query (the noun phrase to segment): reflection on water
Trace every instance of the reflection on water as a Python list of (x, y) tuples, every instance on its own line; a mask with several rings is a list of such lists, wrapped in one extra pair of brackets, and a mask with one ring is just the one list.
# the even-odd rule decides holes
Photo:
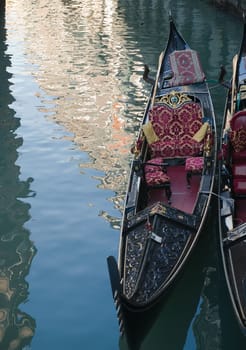
[[(112, 199), (116, 208), (122, 209), (129, 168), (130, 148), (135, 139), (150, 88), (142, 81), (143, 65), (148, 62), (152, 70), (156, 69), (157, 58), (160, 52), (164, 48), (168, 32), (168, 11), (172, 10), (181, 30), (188, 40), (192, 32), (192, 45), (197, 45), (203, 61), (204, 54), (212, 66), (208, 68), (208, 74), (212, 77), (211, 68), (216, 70), (216, 75), (222, 62), (217, 59), (225, 48), (223, 33), (215, 26), (215, 22), (211, 21), (210, 26), (207, 26), (208, 8), (201, 9), (207, 15), (203, 15), (193, 6), (187, 6), (185, 0), (179, 0), (175, 5), (170, 1), (160, 2), (153, 0), (132, 2), (115, 0), (85, 1), (76, 0), (70, 1), (55, 0), (51, 2), (44, 0), (36, 2), (21, 0), (8, 0), (7, 5), (10, 27), (18, 28), (18, 33), (14, 32), (8, 34), (24, 42), (26, 54), (30, 63), (36, 68), (33, 73), (40, 87), (52, 100), (43, 103), (51, 106), (48, 111), (42, 110), (73, 134), (73, 140), (78, 147), (90, 155), (90, 163), (81, 164), (81, 170), (86, 167), (94, 168), (104, 173), (99, 179), (100, 187), (114, 191), (115, 195)], [(209, 41), (209, 49), (201, 44), (205, 41)], [(212, 50), (217, 53), (211, 58)], [(187, 28), (187, 18), (190, 26)]]
[(197, 346), (197, 350), (206, 349), (221, 349), (221, 334), (222, 336), (221, 328), (219, 310), (219, 305), (217, 297), (216, 299), (217, 293), (217, 275), (216, 271), (215, 266), (211, 267), (207, 267), (205, 272), (204, 285), (201, 294), (200, 301), (198, 307), (198, 312), (193, 321), (192, 326), (196, 341)]
[(21, 349), (31, 341), (36, 327), (34, 318), (20, 310), (20, 304), (27, 300), (28, 292), (28, 284), (26, 280), (31, 264), (33, 258), (36, 252), (35, 246), (29, 237), (30, 235), (29, 231), (24, 228), (25, 222), (29, 221), (29, 213), (30, 205), (19, 199), (26, 198), (33, 195), (30, 190), (30, 183), (33, 179), (28, 179), (25, 181), (19, 181), (20, 168), (15, 164), (18, 156), (17, 149), (22, 145), (22, 139), (18, 137), (15, 132), (20, 124), (20, 120), (14, 117), (14, 111), (9, 107), (13, 101), (8, 88), (8, 81), (10, 77), (6, 70), (9, 65), (9, 58), (6, 54), (4, 22), (4, 12), (1, 10), (0, 43), (0, 59), (1, 63), (0, 68), (1, 83), (0, 98), (0, 138), (1, 142), (0, 163), (0, 349), (7, 350)]
[[(192, 47), (199, 51), (208, 79), (217, 80), (220, 64), (224, 64), (230, 73), (231, 60), (238, 47), (239, 23), (209, 7), (205, 1), (195, 3), (190, 0), (165, 1), (151, 0), (132, 1), (124, 0), (99, 0), (95, 1), (67, 0), (7, 0), (8, 36), (15, 49), (21, 41), (28, 62), (32, 65), (32, 74), (44, 95), (38, 97), (42, 104), (41, 113), (62, 125), (73, 134), (72, 139), (79, 148), (89, 154), (90, 162), (81, 164), (81, 173), (85, 167), (98, 169), (101, 175), (97, 179), (100, 187), (115, 192), (114, 198), (109, 198), (117, 209), (122, 209), (130, 160), (129, 149), (135, 138), (150, 88), (142, 80), (143, 64), (148, 63), (154, 72), (159, 53), (164, 48), (168, 33), (168, 13), (171, 8), (178, 27)], [(0, 156), (0, 202), (1, 208), (0, 259), (0, 339), (11, 344), (11, 349), (18, 348), (21, 339), (30, 339), (35, 331), (35, 320), (19, 311), (19, 306), (28, 296), (28, 285), (26, 279), (36, 249), (30, 239), (30, 233), (23, 227), (29, 219), (29, 205), (22, 199), (32, 195), (30, 188), (31, 179), (19, 181), (20, 169), (16, 166), (17, 150), (23, 141), (14, 134), (20, 123), (10, 108), (11, 100), (9, 93), (5, 91), (4, 99), (1, 103), (1, 138), (4, 142), (4, 152)], [(235, 348), (233, 341), (223, 344), (223, 339), (232, 335), (232, 339), (238, 339), (236, 332), (230, 332), (233, 321), (226, 316), (227, 323), (222, 322), (221, 311), (227, 309), (228, 302), (216, 297), (220, 284), (224, 295), (224, 286), (218, 278), (217, 264), (213, 259), (215, 243), (209, 252), (207, 248), (211, 243), (210, 236), (204, 240), (176, 289), (153, 317), (141, 327), (136, 327), (135, 340), (141, 350), (157, 349), (180, 350), (230, 350)], [(219, 126), (223, 110), (224, 96), (221, 89), (212, 89)], [(101, 209), (101, 215), (117, 229), (120, 221)], [(236, 350), (244, 350), (242, 341)], [(212, 234), (216, 237), (216, 228), (213, 224)], [(111, 330), (105, 329), (105, 339)], [(205, 234), (212, 229), (208, 225)], [(94, 332), (93, 325), (89, 331)]]
[[(74, 141), (82, 150), (89, 153), (92, 161), (88, 164), (81, 164), (82, 169), (88, 166), (102, 171), (106, 174), (99, 179), (102, 187), (118, 192), (114, 200), (116, 207), (121, 207), (124, 195), (129, 167), (129, 150), (135, 136), (142, 112), (142, 102), (146, 100), (146, 96), (137, 96), (139, 108), (133, 107), (133, 102), (129, 97), (129, 80), (131, 89), (138, 88), (141, 92), (143, 83), (141, 77), (143, 68), (141, 55), (133, 43), (127, 43), (127, 36), (122, 35), (127, 29), (119, 13), (116, 0), (108, 0), (92, 2), (76, 0), (68, 2), (57, 0), (47, 3), (46, 1), (32, 2), (24, 0), (11, 1), (8, 6), (8, 10), (11, 14), (11, 20), (23, 33), (18, 34), (24, 39), (29, 61), (38, 67), (35, 76), (41, 88), (49, 95), (54, 97), (52, 104), (54, 104), (52, 118), (74, 134)], [(128, 49), (133, 50), (130, 57)], [(127, 115), (131, 108), (131, 116)]]

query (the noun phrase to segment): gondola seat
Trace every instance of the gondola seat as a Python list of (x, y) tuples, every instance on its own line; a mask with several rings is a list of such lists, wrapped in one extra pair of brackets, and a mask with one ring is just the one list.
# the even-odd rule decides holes
[(157, 104), (149, 111), (149, 119), (156, 137), (150, 143), (148, 140), (151, 156), (151, 158), (163, 157), (166, 158), (182, 157), (197, 156), (202, 152), (203, 146), (203, 142), (198, 142), (192, 138), (202, 126), (202, 113), (200, 104), (192, 101), (191, 102), (187, 102), (176, 108), (172, 108), (165, 104)]
[(186, 172), (187, 186), (190, 187), (190, 182), (192, 175), (200, 175), (202, 172), (204, 164), (204, 158), (202, 157), (190, 157), (186, 159), (185, 168)]
[(233, 191), (236, 196), (246, 195), (246, 167), (245, 163), (246, 159), (246, 111), (240, 111), (235, 113), (230, 122), (231, 129), (230, 136), (230, 140), (232, 151), (231, 149), (232, 161), (232, 167), (233, 187)]
[(166, 165), (161, 157), (151, 159), (144, 163), (143, 168), (144, 177), (147, 188), (147, 189), (154, 188), (164, 188), (169, 203), (171, 202), (170, 197), (171, 199), (171, 189), (170, 178), (167, 174)]

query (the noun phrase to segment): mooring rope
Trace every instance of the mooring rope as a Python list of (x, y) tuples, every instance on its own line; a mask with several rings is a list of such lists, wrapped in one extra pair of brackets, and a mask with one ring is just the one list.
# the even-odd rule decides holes
[(221, 87), (221, 84), (216, 84), (216, 85), (209, 87), (209, 90), (219, 87)]
[(230, 202), (234, 199), (232, 198), (226, 198), (212, 191), (211, 192), (207, 191), (201, 191), (202, 194), (211, 194), (220, 199), (223, 200)]

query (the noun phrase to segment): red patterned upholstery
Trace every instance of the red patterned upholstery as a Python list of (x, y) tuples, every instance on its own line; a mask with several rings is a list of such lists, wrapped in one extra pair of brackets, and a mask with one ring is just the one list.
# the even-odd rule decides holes
[(187, 175), (186, 175), (188, 187), (190, 187), (190, 180), (193, 174), (201, 174), (203, 169), (204, 163), (204, 158), (202, 157), (191, 157), (186, 159), (185, 169)]
[(172, 193), (170, 186), (170, 179), (166, 174), (164, 169), (163, 168), (163, 158), (160, 157), (149, 160), (144, 166), (144, 174), (147, 187), (151, 188), (155, 188), (164, 187), (165, 189), (166, 196), (170, 205), (171, 202), (170, 198)]
[(186, 171), (197, 172), (201, 172), (203, 168), (204, 162), (204, 161), (203, 157), (193, 157), (191, 158), (187, 158), (186, 160), (185, 169)]
[(145, 174), (145, 179), (148, 186), (156, 186), (161, 185), (168, 182), (169, 184), (170, 180), (170, 179), (163, 170), (163, 167), (161, 166), (162, 165), (158, 166), (152, 164), (163, 164), (163, 159), (161, 158), (157, 158), (149, 160), (145, 166), (144, 172)]
[(230, 134), (230, 140), (234, 151), (237, 153), (241, 152), (246, 150), (246, 128), (240, 127), (240, 128), (236, 130), (232, 130)]
[(235, 113), (230, 122), (231, 128), (232, 130), (236, 130), (242, 127), (245, 129), (246, 129), (246, 111), (244, 110), (242, 111), (238, 111), (240, 112)]
[(192, 139), (194, 135), (200, 128), (202, 124), (202, 113), (200, 105), (194, 102), (189, 102), (175, 109), (171, 108), (166, 105), (156, 105), (150, 110), (149, 117), (155, 132), (160, 139), (150, 145), (151, 155), (153, 157), (179, 157), (196, 156), (202, 151), (203, 143), (199, 143)]
[(205, 78), (205, 76), (202, 70), (197, 52), (193, 50), (182, 50), (178, 51), (174, 51), (170, 56), (170, 61), (171, 67), (173, 74), (173, 78), (169, 82), (169, 86), (175, 86), (186, 85), (194, 83), (203, 82)]
[(230, 122), (231, 129), (230, 138), (232, 144), (233, 152), (233, 160), (236, 161), (245, 160), (246, 154), (246, 140), (245, 136), (246, 130), (246, 111), (240, 111), (236, 113), (235, 113)]
[(235, 195), (246, 195), (246, 111), (240, 111), (235, 113), (230, 122), (231, 130), (230, 139), (232, 146), (232, 163), (233, 185), (233, 190)]
[(170, 158), (175, 157), (176, 153), (176, 147), (175, 143), (171, 141), (167, 141), (161, 140), (162, 141), (158, 141), (150, 145), (150, 148), (152, 157), (158, 157), (162, 156), (166, 158)]

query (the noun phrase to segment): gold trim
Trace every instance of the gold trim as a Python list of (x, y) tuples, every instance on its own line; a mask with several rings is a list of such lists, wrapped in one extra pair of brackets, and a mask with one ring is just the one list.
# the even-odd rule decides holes
[(155, 104), (165, 104), (171, 107), (172, 108), (177, 108), (179, 107), (186, 102), (191, 102), (192, 100), (187, 94), (181, 93), (178, 92), (173, 90), (173, 91), (170, 92), (170, 94), (162, 96), (163, 97), (156, 97), (155, 100)]

